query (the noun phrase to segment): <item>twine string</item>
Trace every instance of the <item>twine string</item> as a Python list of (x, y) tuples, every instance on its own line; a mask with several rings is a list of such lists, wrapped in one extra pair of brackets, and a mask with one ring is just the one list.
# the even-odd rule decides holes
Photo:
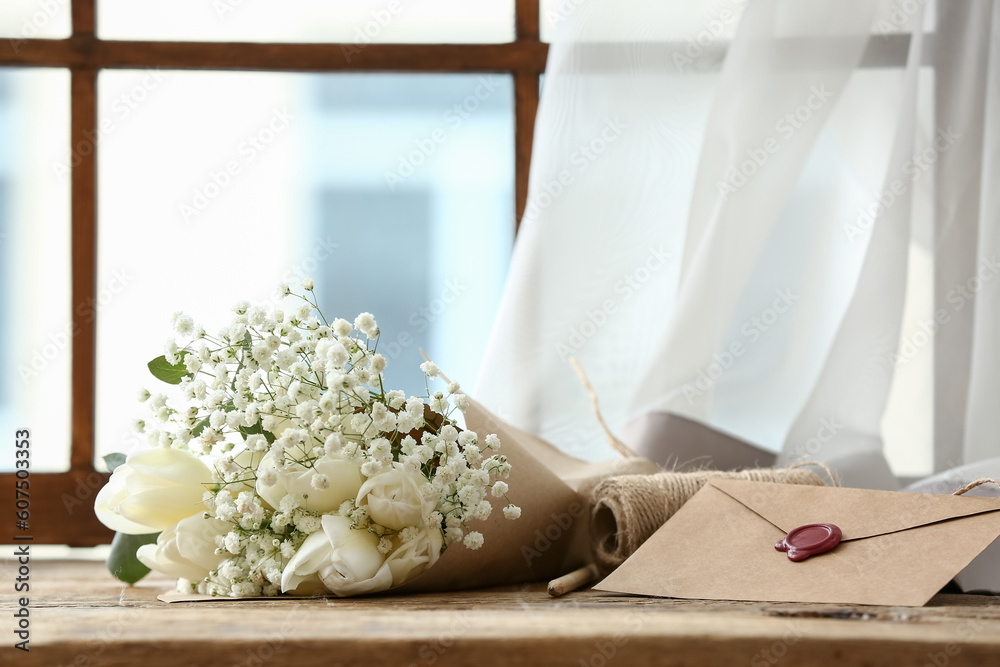
[(576, 358), (571, 356), (568, 360), (578, 376), (583, 387), (590, 397), (592, 410), (610, 445), (614, 449), (624, 458), (638, 458), (639, 455), (618, 438), (609, 428), (604, 419), (599, 408), (598, 396), (595, 390), (589, 381), (582, 367)]
[(1000, 488), (1000, 482), (991, 478), (981, 478), (970, 483), (955, 491), (952, 495), (963, 495), (973, 489), (985, 484), (992, 484)]

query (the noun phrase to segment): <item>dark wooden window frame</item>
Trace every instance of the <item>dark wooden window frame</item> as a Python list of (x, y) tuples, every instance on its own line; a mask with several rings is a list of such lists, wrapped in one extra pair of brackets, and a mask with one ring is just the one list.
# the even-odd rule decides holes
[[(142, 68), (319, 72), (496, 72), (512, 75), (514, 82), (516, 225), (525, 207), (534, 123), (539, 93), (539, 76), (544, 70), (548, 48), (539, 38), (539, 0), (516, 0), (516, 40), (500, 44), (370, 44), (346, 61), (342, 48), (353, 44), (114, 41), (98, 39), (95, 34), (96, 0), (72, 0), (72, 36), (63, 40), (9, 39), (10, 49), (0, 49), (0, 67), (38, 67), (69, 68), (71, 75), (71, 146), (84, 146), (79, 164), (71, 169), (71, 296), (75, 335), (72, 344), (71, 455), (69, 472), (31, 474), (31, 535), (35, 543), (89, 546), (110, 542), (111, 532), (98, 522), (92, 508), (97, 491), (106, 483), (109, 475), (96, 471), (94, 464), (96, 370), (95, 366), (96, 324), (79, 315), (87, 309), (76, 307), (96, 298), (97, 183), (96, 179), (97, 75), (101, 69)], [(0, 474), (4, 532), (14, 538), (14, 474)]]

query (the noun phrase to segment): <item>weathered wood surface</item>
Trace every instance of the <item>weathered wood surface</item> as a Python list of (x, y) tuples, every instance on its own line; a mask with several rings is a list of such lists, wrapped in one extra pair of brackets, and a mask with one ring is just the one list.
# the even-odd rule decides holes
[(165, 577), (151, 577), (134, 587), (124, 587), (109, 576), (100, 562), (36, 561), (31, 565), (30, 653), (13, 649), (12, 633), (18, 597), (11, 593), (15, 573), (11, 561), (0, 561), (3, 594), (0, 598), (0, 664), (23, 665), (284, 665), (308, 666), (449, 665), (564, 665), (571, 666), (716, 665), (893, 665), (1000, 665), (1000, 598), (941, 594), (924, 608), (690, 601), (636, 598), (583, 590), (554, 600), (542, 585), (471, 592), (343, 600), (288, 600), (256, 602), (160, 603), (155, 596), (171, 584)]

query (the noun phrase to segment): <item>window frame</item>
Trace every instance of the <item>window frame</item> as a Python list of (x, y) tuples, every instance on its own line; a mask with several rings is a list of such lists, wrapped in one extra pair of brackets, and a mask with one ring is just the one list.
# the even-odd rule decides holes
[[(539, 0), (515, 0), (515, 41), (496, 44), (369, 44), (361, 51), (352, 48), (349, 63), (342, 50), (356, 45), (337, 43), (269, 43), (133, 41), (104, 40), (95, 36), (97, 0), (71, 0), (72, 34), (66, 39), (10, 39), (12, 48), (0, 50), (0, 67), (45, 67), (70, 69), (70, 147), (85, 147), (75, 152), (82, 158), (71, 172), (71, 298), (75, 336), (72, 340), (70, 470), (58, 473), (31, 474), (31, 538), (35, 543), (91, 546), (108, 543), (113, 533), (99, 522), (92, 509), (95, 496), (110, 476), (94, 467), (96, 384), (96, 322), (80, 315), (87, 310), (79, 306), (96, 298), (97, 228), (97, 76), (102, 69), (144, 68), (310, 72), (492, 72), (513, 75), (514, 88), (516, 232), (526, 202), (535, 117), (538, 104), (540, 75), (544, 72), (549, 46), (539, 40)], [(0, 473), (0, 489), (13, 490), (16, 479), (14, 473)], [(6, 518), (12, 515), (15, 501), (13, 492), (3, 491)]]

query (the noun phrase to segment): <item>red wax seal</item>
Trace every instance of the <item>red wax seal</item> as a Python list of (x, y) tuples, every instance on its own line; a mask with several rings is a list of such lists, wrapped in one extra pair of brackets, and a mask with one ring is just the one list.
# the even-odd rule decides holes
[(789, 560), (796, 561), (801, 561), (811, 556), (824, 553), (831, 550), (842, 541), (842, 531), (838, 526), (828, 523), (802, 525), (789, 532), (786, 537), (774, 544), (776, 550), (787, 552)]

